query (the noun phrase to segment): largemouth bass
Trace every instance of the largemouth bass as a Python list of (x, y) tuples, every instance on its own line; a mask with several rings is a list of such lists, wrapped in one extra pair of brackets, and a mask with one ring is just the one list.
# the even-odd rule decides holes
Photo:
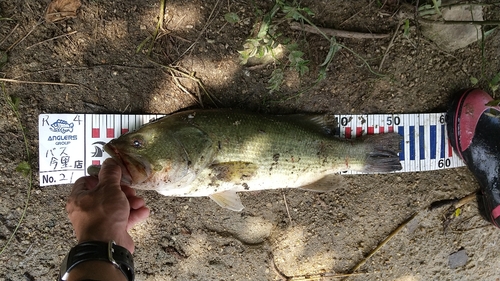
[(277, 116), (251, 113), (242, 111), (217, 109), (215, 110), (193, 110), (173, 114), (147, 124), (135, 131), (127, 133), (111, 141), (104, 146), (105, 151), (121, 164), (124, 172), (124, 181), (129, 182), (133, 188), (153, 190), (167, 196), (208, 196), (222, 207), (237, 211), (243, 210), (243, 206), (237, 192), (282, 188), (294, 188), (312, 185), (329, 175), (348, 170), (381, 173), (402, 169), (398, 155), (401, 139), (400, 135), (393, 133), (367, 136), (353, 140), (341, 139), (333, 135), (333, 120), (326, 115), (289, 115)]

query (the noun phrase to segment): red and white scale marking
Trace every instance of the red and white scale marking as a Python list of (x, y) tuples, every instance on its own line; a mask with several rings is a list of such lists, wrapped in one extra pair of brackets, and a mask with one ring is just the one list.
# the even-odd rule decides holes
[[(151, 120), (165, 116), (148, 114), (144, 115), (96, 114), (40, 114), (39, 119), (39, 134), (40, 186), (74, 183), (79, 177), (86, 175), (86, 168), (90, 165), (99, 165), (109, 156), (102, 149), (104, 144), (126, 132), (134, 130)], [(464, 166), (463, 162), (453, 151), (447, 137), (444, 121), (444, 113), (427, 113), (425, 114), (393, 114), (351, 115), (336, 115), (338, 125), (337, 132), (341, 138), (355, 138), (365, 134), (375, 134), (393, 132), (401, 134), (404, 138), (401, 145), (400, 159), (403, 168), (400, 172), (413, 172), (434, 170)], [(356, 174), (354, 171), (347, 174)]]

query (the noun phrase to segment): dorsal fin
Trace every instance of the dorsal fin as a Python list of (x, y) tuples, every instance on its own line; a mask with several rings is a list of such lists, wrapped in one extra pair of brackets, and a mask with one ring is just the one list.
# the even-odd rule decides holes
[(280, 120), (289, 122), (294, 123), (314, 132), (321, 132), (326, 135), (334, 135), (338, 127), (338, 123), (333, 114), (293, 114), (289, 115), (279, 115), (275, 117)]

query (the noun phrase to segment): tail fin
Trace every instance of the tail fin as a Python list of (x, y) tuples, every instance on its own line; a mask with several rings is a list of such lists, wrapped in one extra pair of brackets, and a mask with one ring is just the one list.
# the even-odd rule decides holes
[(384, 173), (394, 171), (401, 170), (402, 168), (398, 154), (401, 150), (400, 147), (402, 136), (396, 133), (387, 133), (383, 134), (365, 136), (363, 141), (367, 146), (368, 151), (365, 164), (362, 170), (364, 172), (373, 172)]

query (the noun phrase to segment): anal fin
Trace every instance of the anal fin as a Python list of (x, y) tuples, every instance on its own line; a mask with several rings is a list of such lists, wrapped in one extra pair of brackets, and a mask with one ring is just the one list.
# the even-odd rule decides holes
[(346, 183), (345, 180), (342, 175), (338, 174), (329, 174), (322, 178), (317, 181), (307, 185), (300, 187), (300, 189), (302, 189), (315, 192), (328, 192), (346, 187)]
[(235, 191), (231, 190), (227, 190), (227, 191), (220, 192), (209, 195), (210, 198), (214, 201), (220, 206), (224, 208), (226, 208), (233, 211), (242, 211), (244, 207), (239, 196)]

